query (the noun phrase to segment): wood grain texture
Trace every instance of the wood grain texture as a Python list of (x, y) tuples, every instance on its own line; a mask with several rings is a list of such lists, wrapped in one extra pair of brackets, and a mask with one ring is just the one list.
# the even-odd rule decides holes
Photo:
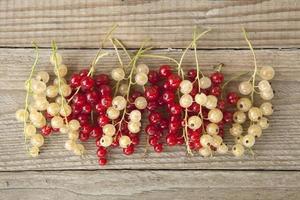
[[(278, 169), (291, 170), (300, 170), (300, 135), (299, 131), (300, 117), (300, 90), (299, 85), (300, 67), (300, 51), (294, 50), (256, 50), (259, 65), (273, 65), (277, 74), (272, 84), (277, 93), (273, 102), (276, 110), (274, 115), (270, 118), (271, 126), (257, 142), (254, 148), (256, 155), (255, 159), (248, 154), (243, 158), (235, 158), (231, 155), (223, 156), (217, 156), (213, 158), (203, 158), (199, 156), (191, 158), (186, 157), (184, 147), (167, 148), (165, 153), (157, 154), (150, 150), (148, 158), (143, 158), (145, 140), (144, 135), (141, 139), (141, 144), (133, 156), (123, 156), (120, 149), (114, 149), (109, 154), (109, 163), (104, 169), (265, 169), (274, 170)], [(33, 159), (26, 156), (23, 145), (22, 124), (18, 124), (14, 119), (16, 109), (22, 107), (24, 99), (23, 83), (26, 79), (34, 58), (33, 49), (8, 49), (0, 52), (0, 91), (1, 95), (0, 102), (0, 171), (25, 170), (34, 170), (89, 169), (99, 169), (95, 155), (96, 149), (93, 141), (86, 144), (87, 154), (84, 158), (74, 156), (63, 148), (66, 135), (54, 135), (46, 140), (45, 145), (39, 158)], [(215, 50), (211, 51), (199, 51), (199, 60), (205, 72), (213, 70), (211, 66), (222, 62), (226, 65), (224, 69), (227, 78), (236, 73), (244, 72), (251, 69), (252, 63), (252, 57), (248, 50)], [(65, 50), (60, 51), (64, 58), (64, 62), (69, 66), (70, 71), (77, 71), (90, 63), (97, 50)], [(110, 51), (110, 55), (104, 58), (97, 67), (98, 72), (108, 72), (118, 64), (113, 51)], [(41, 53), (41, 60), (37, 68), (52, 72), (48, 59), (50, 50), (43, 49)], [(167, 51), (155, 50), (152, 54), (167, 55), (177, 59), (181, 55), (181, 51)], [(158, 59), (144, 59), (143, 61), (153, 68), (167, 62)], [(194, 66), (193, 54), (189, 53), (184, 61), (184, 69), (188, 69)], [(231, 139), (226, 138), (227, 142), (231, 143)]]
[(283, 199), (298, 200), (300, 195), (300, 172), (258, 172), (236, 171), (231, 172), (213, 171), (159, 171), (137, 171), (133, 170), (127, 171), (122, 170), (112, 171), (98, 171), (46, 172), (1, 173), (0, 174), (0, 199), (7, 200), (32, 199), (59, 199), (64, 200), (71, 199), (78, 200), (89, 199), (91, 200), (108, 199), (112, 200), (117, 199), (156, 199), (167, 200), (172, 199), (176, 200), (183, 199), (221, 199), (228, 200), (237, 199), (250, 200), (254, 199), (261, 200), (278, 200)]
[(208, 27), (215, 30), (206, 36), (201, 44), (200, 48), (235, 48), (246, 47), (241, 31), (241, 25), (246, 27), (255, 47), (269, 47), (273, 48), (300, 47), (300, 39), (299, 35), (300, 27), (300, 0), (220, 0), (216, 1), (206, 0), (201, 1), (195, 0), (103, 0), (56, 0), (52, 1), (44, 0), (1, 0), (0, 5), (0, 46), (23, 47), (29, 46), (32, 40), (36, 40), (41, 46), (49, 47), (52, 39), (57, 40), (64, 48), (95, 48), (114, 22), (120, 25), (115, 35), (127, 42), (130, 47), (138, 47), (145, 38), (151, 38), (153, 46), (159, 48), (181, 48), (186, 46), (187, 42), (191, 40), (193, 27), (198, 26), (203, 29)]

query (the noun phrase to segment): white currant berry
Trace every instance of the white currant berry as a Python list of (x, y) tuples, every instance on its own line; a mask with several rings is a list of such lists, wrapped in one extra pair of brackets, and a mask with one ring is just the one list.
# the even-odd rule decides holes
[(148, 74), (149, 72), (149, 67), (145, 64), (138, 64), (136, 68), (136, 72), (139, 73), (143, 73)]
[(29, 155), (34, 158), (37, 157), (38, 157), (39, 153), (39, 148), (35, 146), (31, 147), (29, 149)]
[(62, 117), (58, 116), (54, 116), (51, 120), (51, 126), (54, 128), (60, 128), (64, 125), (64, 121)]
[(208, 157), (212, 155), (212, 151), (210, 147), (203, 147), (200, 149), (199, 150), (200, 155), (204, 157)]
[(260, 97), (264, 100), (268, 101), (274, 98), (274, 94), (273, 90), (269, 90), (271, 91), (262, 92), (260, 93)]
[(68, 138), (71, 140), (76, 141), (79, 137), (79, 132), (77, 131), (70, 131), (68, 134)]
[(126, 148), (132, 143), (130, 138), (128, 136), (124, 135), (120, 137), (119, 140), (119, 144), (121, 148)]
[(50, 77), (49, 78), (49, 74), (45, 71), (41, 71), (37, 73), (36, 78), (36, 79), (45, 83), (47, 83), (48, 82)]
[(213, 108), (215, 109), (210, 110), (208, 114), (208, 119), (210, 122), (217, 123), (221, 122), (223, 118), (223, 114), (221, 110), (217, 108)]
[(33, 146), (40, 147), (44, 144), (44, 137), (40, 134), (36, 134), (32, 136), (30, 141)]
[(137, 97), (134, 102), (136, 108), (140, 110), (142, 110), (146, 108), (147, 106), (147, 99), (146, 101), (145, 97), (140, 97), (142, 96), (138, 97)]
[(252, 107), (252, 103), (250, 99), (248, 98), (242, 97), (244, 98), (240, 98), (237, 103), (237, 109), (244, 112), (250, 111), (248, 110)]
[(141, 112), (138, 110), (134, 110), (132, 111), (131, 111), (129, 115), (129, 119), (134, 122), (138, 122), (141, 121)]
[(244, 81), (240, 83), (239, 86), (239, 92), (243, 95), (248, 95), (253, 91), (253, 87), (251, 83), (248, 81)]
[(269, 122), (267, 118), (263, 117), (262, 116), (261, 120), (258, 121), (258, 125), (263, 129), (267, 129), (269, 126)]
[(31, 88), (32, 88), (33, 93), (40, 94), (45, 92), (47, 87), (46, 88), (46, 84), (44, 82), (36, 80), (32, 80)]
[(244, 145), (239, 144), (235, 144), (232, 148), (232, 152), (234, 156), (239, 157), (243, 155), (245, 150), (243, 146)]
[(220, 154), (226, 154), (228, 151), (228, 146), (226, 144), (222, 143), (217, 147), (217, 152)]
[(37, 122), (42, 121), (44, 117), (42, 113), (34, 111), (30, 113), (29, 117), (32, 122)]
[(234, 139), (234, 142), (237, 144), (242, 144), (243, 142), (243, 137), (244, 136), (240, 135), (238, 137), (237, 135)]
[(46, 124), (46, 120), (44, 116), (41, 120), (36, 122), (32, 122), (33, 125), (37, 128), (41, 128), (45, 126)]
[(217, 148), (218, 147), (223, 143), (223, 140), (221, 136), (217, 135), (214, 135), (212, 136), (213, 140), (212, 145)]
[(236, 111), (233, 115), (233, 121), (236, 123), (242, 124), (246, 121), (247, 117), (245, 113), (241, 111)]
[(63, 100), (64, 99), (60, 96), (58, 96), (57, 98), (56, 96), (55, 102), (59, 104), (60, 106), (62, 104)]
[(46, 92), (46, 96), (50, 98), (53, 98), (57, 96), (58, 94), (58, 87), (54, 85), (51, 85), (47, 87)]
[(67, 97), (70, 95), (71, 95), (72, 91), (72, 90), (70, 86), (66, 84), (62, 84), (61, 86), (61, 90), (60, 88), (59, 92), (62, 96)]
[(20, 122), (28, 121), (27, 120), (29, 115), (28, 111), (27, 111), (24, 109), (20, 109), (16, 111), (16, 119)]
[(118, 118), (120, 114), (120, 111), (116, 109), (113, 107), (109, 107), (106, 112), (107, 115), (109, 119), (110, 119), (114, 120)]
[(62, 62), (62, 58), (61, 54), (57, 53), (55, 54), (51, 54), (50, 59), (51, 64), (54, 66), (57, 64), (58, 65), (60, 65)]
[(271, 85), (270, 84), (267, 80), (262, 80), (258, 83), (258, 87), (260, 91), (268, 91), (272, 89)]
[(136, 84), (141, 85), (139, 86), (143, 86), (148, 82), (148, 78), (147, 74), (143, 73), (137, 73), (135, 76), (135, 80)]
[(128, 129), (130, 132), (135, 134), (136, 133), (140, 132), (141, 128), (141, 123), (139, 122), (130, 121), (128, 124)]
[(262, 134), (262, 129), (259, 125), (253, 124), (249, 126), (248, 131), (247, 131), (249, 135), (253, 135), (255, 137), (260, 137)]
[(260, 77), (265, 80), (270, 80), (274, 78), (275, 72), (273, 68), (274, 67), (269, 66), (265, 66), (261, 68), (259, 72)]
[(36, 127), (31, 124), (27, 124), (24, 129), (24, 133), (26, 138), (29, 138), (36, 134)]
[(73, 149), (74, 154), (80, 156), (84, 154), (85, 150), (84, 146), (81, 144), (76, 144)]
[(206, 104), (204, 106), (207, 108), (211, 110), (212, 109), (216, 108), (217, 106), (217, 101), (218, 101), (216, 97), (212, 95), (208, 95), (207, 98)]
[(219, 128), (217, 124), (213, 123), (209, 123), (206, 127), (206, 132), (210, 135), (217, 135), (219, 132)]
[(188, 94), (184, 94), (183, 97), (182, 95), (179, 101), (180, 106), (184, 108), (187, 108), (191, 106), (193, 102), (193, 100), (192, 96)]
[(124, 79), (125, 77), (125, 71), (121, 68), (116, 68), (112, 70), (111, 75), (112, 79), (116, 81), (120, 81)]
[(119, 93), (122, 95), (126, 95), (128, 91), (128, 84), (124, 83), (122, 83), (119, 88)]
[(248, 117), (251, 121), (255, 122), (259, 121), (262, 117), (262, 112), (259, 108), (255, 107), (252, 107), (248, 112)]
[(235, 123), (233, 124), (232, 125), (232, 126), (229, 130), (229, 131), (231, 135), (236, 137), (242, 134), (243, 130), (243, 128), (239, 123)]
[(207, 77), (203, 76), (205, 77), (200, 78), (199, 82), (200, 80), (200, 88), (202, 89), (206, 89), (210, 87), (211, 85), (211, 79)]
[(51, 115), (52, 116), (54, 116), (58, 114), (60, 110), (60, 105), (56, 103), (50, 103), (47, 108), (47, 113)]
[(104, 135), (100, 138), (100, 142), (101, 146), (106, 147), (110, 146), (112, 144), (113, 140), (114, 139), (110, 136)]
[(112, 106), (116, 109), (120, 111), (125, 109), (125, 108), (127, 104), (127, 103), (126, 99), (122, 96), (117, 96), (113, 98), (112, 102)]
[(207, 99), (208, 99), (206, 95), (207, 94), (201, 93), (197, 94), (196, 94), (195, 98), (195, 102), (200, 105), (205, 105), (207, 103)]
[(273, 114), (273, 105), (269, 102), (265, 102), (261, 104), (260, 109), (261, 110), (263, 115), (268, 116)]
[(75, 131), (79, 130), (80, 126), (80, 124), (78, 120), (74, 119), (73, 119), (71, 120), (70, 120), (68, 124), (70, 129), (73, 131)]
[(69, 116), (72, 112), (72, 109), (70, 105), (66, 104), (65, 103), (62, 107), (61, 105), (60, 114), (61, 116), (65, 117)]
[(251, 148), (255, 143), (255, 137), (252, 135), (248, 134), (244, 136), (242, 142), (243, 140), (243, 145), (248, 148)]
[(36, 99), (34, 107), (38, 110), (40, 111), (44, 111), (47, 110), (48, 106), (49, 106), (49, 102), (44, 98), (44, 99), (41, 98), (37, 100)]
[(180, 87), (180, 92), (184, 94), (188, 94), (192, 91), (193, 87), (193, 85), (191, 81), (187, 80), (183, 80), (182, 82), (181, 80)]
[(66, 85), (67, 83), (66, 79), (62, 77), (58, 78), (55, 78), (53, 82), (54, 85), (59, 86), (59, 82), (61, 85)]
[(66, 65), (62, 64), (60, 65), (56, 68), (54, 70), (55, 75), (61, 77), (63, 77), (67, 75), (68, 70)]
[(73, 140), (67, 140), (65, 143), (64, 147), (66, 147), (64, 148), (70, 151), (74, 149), (76, 145), (75, 141)]
[(200, 137), (200, 142), (203, 147), (210, 147), (211, 143), (212, 145), (213, 140), (212, 136), (211, 136), (207, 134), (203, 135)]
[(65, 134), (69, 133), (70, 130), (68, 126), (67, 125), (63, 125), (63, 126), (59, 128), (59, 132)]
[(187, 123), (189, 128), (193, 130), (199, 129), (201, 127), (202, 123), (202, 121), (200, 117), (198, 116), (192, 116), (188, 118), (188, 123)]
[(112, 124), (107, 124), (105, 125), (104, 125), (103, 129), (102, 129), (104, 134), (108, 136), (112, 136), (111, 137), (115, 135), (116, 131), (116, 129), (114, 125)]

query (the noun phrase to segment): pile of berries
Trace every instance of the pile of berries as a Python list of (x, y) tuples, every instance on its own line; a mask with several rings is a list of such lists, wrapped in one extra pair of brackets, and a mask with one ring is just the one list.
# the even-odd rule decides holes
[[(19, 121), (24, 123), (24, 133), (26, 141), (30, 140), (29, 154), (33, 157), (37, 157), (44, 142), (44, 138), (56, 133), (68, 134), (68, 139), (65, 143), (65, 148), (77, 155), (83, 155), (85, 151), (83, 143), (91, 139), (95, 140), (99, 165), (105, 165), (107, 161), (107, 153), (112, 148), (120, 147), (125, 155), (131, 155), (139, 143), (141, 134), (146, 133), (147, 141), (154, 151), (159, 153), (164, 150), (164, 145), (172, 146), (185, 145), (188, 155), (193, 155), (197, 152), (205, 158), (216, 154), (226, 154), (230, 148), (224, 143), (224, 126), (229, 125), (229, 132), (234, 138), (235, 143), (231, 149), (233, 156), (240, 156), (244, 154), (246, 148), (251, 151), (256, 139), (262, 135), (262, 130), (270, 127), (267, 117), (273, 113), (273, 106), (269, 101), (275, 96), (269, 81), (274, 77), (275, 73), (273, 68), (269, 66), (258, 69), (253, 49), (250, 42), (247, 42), (254, 56), (254, 62), (255, 68), (250, 79), (239, 84), (238, 88), (239, 94), (235, 92), (226, 93), (225, 86), (230, 82), (225, 80), (221, 65), (209, 76), (204, 75), (197, 64), (195, 69), (191, 69), (185, 74), (179, 62), (175, 61), (178, 66), (176, 71), (170, 65), (161, 65), (158, 70), (150, 70), (146, 64), (137, 64), (139, 59), (146, 51), (141, 48), (132, 58), (127, 52), (131, 62), (125, 68), (119, 56), (120, 66), (112, 70), (110, 74), (94, 74), (94, 64), (88, 69), (84, 69), (77, 73), (72, 74), (68, 82), (65, 78), (68, 70), (62, 62), (62, 56), (58, 53), (55, 44), (49, 61), (54, 67), (55, 80), (49, 86), (50, 75), (44, 71), (38, 72), (34, 78), (36, 63), (33, 65), (31, 74), (25, 85), (27, 90), (25, 109), (21, 109), (16, 112), (16, 117)], [(255, 107), (254, 97), (257, 92), (265, 102)], [(141, 122), (144, 114), (147, 115), (147, 123), (143, 131)], [(248, 124), (246, 135), (242, 126)], [(258, 82), (256, 80), (258, 75), (262, 79)], [(195, 39), (193, 45), (196, 49)], [(251, 123), (246, 123), (247, 119)]]

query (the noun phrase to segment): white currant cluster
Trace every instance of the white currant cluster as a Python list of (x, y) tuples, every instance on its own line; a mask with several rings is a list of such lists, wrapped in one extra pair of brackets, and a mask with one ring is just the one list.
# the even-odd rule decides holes
[[(243, 97), (239, 99), (237, 103), (237, 109), (239, 110), (234, 113), (233, 118), (234, 123), (230, 129), (230, 134), (235, 137), (235, 144), (232, 148), (232, 153), (238, 157), (243, 155), (245, 151), (245, 147), (248, 148), (252, 148), (255, 143), (256, 138), (261, 137), (263, 130), (269, 127), (269, 123), (266, 117), (272, 115), (273, 111), (273, 107), (272, 103), (268, 102), (263, 102), (259, 107), (255, 107), (253, 100), (253, 94), (257, 91), (254, 89), (258, 88), (260, 96), (263, 100), (271, 100), (274, 96), (273, 90), (269, 81), (274, 78), (275, 72), (273, 68), (269, 66), (265, 67), (262, 67), (259, 72), (259, 75), (262, 80), (255, 87), (255, 78), (252, 82), (248, 81), (241, 82), (239, 85), (239, 90), (240, 94), (245, 95), (250, 95), (251, 99), (247, 97)], [(243, 125), (248, 119), (250, 120), (250, 124), (247, 130), (247, 134), (243, 134)], [(256, 74), (252, 75), (256, 77)]]

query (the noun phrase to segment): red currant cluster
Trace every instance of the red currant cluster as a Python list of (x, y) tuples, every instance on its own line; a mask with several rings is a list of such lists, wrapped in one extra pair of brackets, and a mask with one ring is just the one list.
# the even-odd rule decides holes
[[(180, 61), (167, 57), (157, 55), (145, 54), (149, 48), (141, 47), (133, 56), (128, 53), (120, 41), (114, 38), (109, 38), (115, 48), (120, 65), (111, 71), (110, 76), (106, 74), (94, 74), (95, 66), (100, 58), (108, 54), (99, 52), (93, 61), (90, 67), (72, 75), (68, 83), (64, 78), (67, 73), (67, 67), (63, 64), (61, 55), (57, 53), (57, 48), (54, 43), (50, 60), (53, 66), (56, 77), (52, 85), (46, 86), (50, 78), (48, 72), (39, 72), (34, 79), (33, 76), (37, 60), (33, 66), (30, 76), (26, 83), (27, 91), (25, 109), (18, 110), (16, 114), (17, 119), (24, 123), (24, 133), (26, 138), (30, 139), (31, 145), (29, 152), (31, 156), (36, 157), (39, 153), (39, 149), (44, 143), (44, 136), (49, 136), (53, 131), (68, 134), (68, 139), (65, 143), (65, 148), (77, 155), (83, 155), (86, 148), (78, 141), (85, 142), (91, 139), (95, 140), (99, 165), (105, 165), (107, 161), (107, 153), (111, 148), (120, 147), (125, 155), (131, 155), (139, 143), (142, 126), (141, 122), (144, 111), (148, 110), (148, 123), (145, 129), (148, 144), (153, 147), (154, 151), (159, 153), (163, 151), (164, 146), (186, 145), (188, 155), (192, 155), (197, 152), (204, 157), (211, 156), (215, 153), (224, 154), (228, 152), (228, 146), (223, 142), (225, 125), (230, 125), (229, 131), (236, 141), (231, 152), (236, 156), (244, 155), (244, 147), (251, 149), (255, 142), (255, 138), (261, 136), (262, 130), (269, 126), (266, 116), (273, 114), (273, 108), (271, 102), (266, 102), (255, 108), (253, 94), (258, 92), (263, 100), (271, 100), (274, 94), (269, 82), (274, 76), (274, 70), (270, 67), (262, 67), (259, 74), (262, 80), (256, 85), (256, 79), (257, 69), (254, 51), (245, 34), (245, 37), (254, 56), (255, 69), (249, 81), (240, 82), (239, 93), (245, 97), (241, 97), (235, 92), (226, 92), (224, 88), (231, 80), (224, 82), (223, 65), (219, 65), (210, 76), (205, 76), (201, 71), (198, 62), (196, 41), (208, 31), (199, 34), (194, 33), (194, 39), (183, 53)], [(174, 62), (177, 66), (176, 70), (168, 65), (163, 65), (157, 70), (150, 70), (146, 64), (136, 64), (141, 57), (165, 58)], [(196, 69), (191, 69), (185, 74), (181, 66), (183, 59), (189, 48), (194, 48), (196, 64)], [(129, 59), (129, 63), (125, 66), (116, 44), (124, 50)], [(242, 125), (247, 119), (247, 113), (250, 123), (246, 135), (243, 135), (243, 129)], [(34, 102), (29, 105), (30, 97)], [(250, 95), (250, 100), (246, 95)]]

